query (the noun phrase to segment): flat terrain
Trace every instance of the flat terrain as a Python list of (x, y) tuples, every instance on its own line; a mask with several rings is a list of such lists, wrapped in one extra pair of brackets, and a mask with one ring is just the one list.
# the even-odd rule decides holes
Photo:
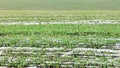
[(119, 67), (120, 63), (120, 58), (119, 60), (120, 54), (120, 42), (120, 24), (74, 24), (42, 24), (37, 25), (0, 25), (0, 44), (1, 48), (0, 49), (0, 62), (1, 66), (8, 66), (19, 67), (40, 66), (43, 68), (44, 66), (53, 67), (92, 67), (90, 66), (97, 67)]
[(12, 68), (10, 67), (19, 68), (26, 68), (30, 67), (35, 68), (115, 68), (115, 67), (119, 68), (120, 66), (120, 7), (119, 9), (120, 4), (120, 0), (67, 0), (0, 0), (0, 65), (1, 67), (5, 67)]
[[(13, 46), (17, 46), (21, 47), (26, 46), (24, 47), (30, 46), (35, 47), (61, 47), (59, 46), (68, 47), (73, 47), (78, 44), (81, 43), (83, 43), (83, 45), (79, 46), (80, 47), (100, 48), (105, 45), (109, 47), (110, 48), (118, 42), (119, 42), (120, 32), (119, 33), (120, 28), (119, 24), (81, 24), (77, 25), (71, 24), (60, 24), (62, 25), (54, 24), (48, 24), (44, 25), (0, 25), (0, 35), (1, 39), (0, 46), (7, 46), (5, 47)], [(116, 39), (117, 37), (118, 39), (118, 40)], [(85, 42), (86, 45), (84, 45)], [(44, 45), (45, 43), (45, 46)]]
[(119, 22), (120, 18), (120, 11), (118, 10), (107, 10), (99, 11), (101, 10), (89, 11), (84, 10), (80, 11), (27, 11), (23, 10), (25, 11), (22, 10), (18, 11), (16, 10), (12, 11), (14, 10), (8, 11), (2, 11), (1, 9), (0, 14), (0, 22), (3, 22), (1, 23), (5, 22), (9, 23), (14, 22), (35, 22), (39, 23), (44, 22), (78, 22), (82, 20), (102, 20), (100, 21), (109, 20), (118, 20)]
[(0, 0), (0, 10), (118, 10), (120, 9), (119, 5), (120, 7), (120, 0)]

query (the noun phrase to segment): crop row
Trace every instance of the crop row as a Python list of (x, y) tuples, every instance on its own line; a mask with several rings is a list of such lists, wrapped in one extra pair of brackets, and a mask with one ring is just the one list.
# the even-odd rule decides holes
[(65, 22), (63, 21), (69, 22), (73, 21), (88, 20), (120, 20), (120, 11), (116, 11), (118, 10), (114, 11), (0, 11), (0, 22), (62, 22), (60, 21)]
[(119, 44), (120, 40), (120, 34), (119, 30), (120, 28), (119, 24), (101, 24), (93, 24), (95, 25), (87, 24), (74, 25), (68, 24), (70, 25), (65, 24), (59, 25), (49, 25), (45, 24), (47, 25), (15, 25), (0, 25), (0, 46), (4, 46), (8, 47), (9, 46), (26, 47), (30, 46), (31, 47), (62, 47), (81, 47), (104, 48), (112, 48), (116, 45)]
[(41, 66), (39, 65), (54, 66), (69, 66), (73, 65), (71, 66), (110, 66), (115, 67), (113, 66), (119, 67), (120, 63), (120, 58), (119, 60), (120, 55), (120, 51), (118, 50), (102, 49), (85, 48), (71, 48), (73, 49), (69, 48), (44, 48), (28, 47), (1, 47), (0, 50), (0, 62), (1, 66), (12, 66), (14, 67), (19, 66), (17, 67), (25, 66), (23, 67), (32, 66)]

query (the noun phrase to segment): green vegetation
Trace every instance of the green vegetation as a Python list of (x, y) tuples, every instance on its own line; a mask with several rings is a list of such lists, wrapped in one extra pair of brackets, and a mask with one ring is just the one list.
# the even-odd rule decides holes
[(0, 9), (3, 10), (116, 10), (120, 9), (119, 7), (120, 5), (120, 0), (0, 0)]
[[(42, 64), (45, 64), (45, 66), (50, 66), (50, 65), (54, 66), (58, 66), (58, 67), (62, 64), (67, 66), (66, 62), (73, 62), (72, 65), (76, 67), (77, 66), (83, 66), (83, 67), (91, 65), (95, 66), (97, 65), (100, 67), (109, 66), (107, 67), (119, 66), (120, 59), (119, 61), (117, 54), (117, 52), (119, 56), (119, 54), (118, 52), (113, 50), (112, 52), (108, 50), (109, 51), (105, 50), (97, 51), (96, 47), (101, 49), (104, 47), (106, 47), (108, 49), (114, 49), (112, 48), (116, 45), (115, 44), (120, 42), (120, 40), (115, 39), (117, 38), (120, 39), (120, 25), (118, 24), (81, 24), (77, 25), (69, 24), (49, 24), (43, 25), (39, 24), (41, 25), (0, 25), (0, 46), (3, 47), (1, 50), (2, 51), (1, 56), (2, 60), (0, 60), (1, 67), (2, 66), (6, 66), (4, 65), (17, 67), (34, 66), (38, 66)], [(81, 49), (79, 50), (80, 47), (85, 48), (95, 48), (96, 50), (92, 49), (88, 50)], [(72, 54), (70, 55), (66, 53), (70, 51)], [(115, 57), (116, 55), (116, 58), (112, 59), (112, 57)], [(59, 49), (54, 49), (55, 47)], [(77, 48), (79, 48), (78, 49), (74, 49)], [(86, 58), (84, 57), (87, 56)]]
[[(20, 67), (37, 66), (41, 66), (56, 67), (60, 67), (62, 65), (67, 66), (64, 68), (71, 66), (69, 65), (73, 65), (70, 67), (84, 67), (88, 66), (89, 68), (89, 66), (98, 67), (110, 67), (108, 68), (118, 67), (120, 63), (120, 60), (118, 55), (120, 54), (116, 52), (118, 51), (116, 50), (112, 50), (112, 53), (110, 50), (104, 49), (87, 49), (89, 50), (85, 49), (61, 49), (63, 48), (57, 49), (51, 49), (51, 50), (47, 48), (28, 48), (30, 47), (26, 48), (21, 48), (11, 47), (13, 48), (7, 47), (9, 48), (3, 48), (0, 50), (4, 53), (0, 54), (2, 55), (0, 63), (3, 66), (13, 67), (17, 68), (15, 67)], [(64, 54), (68, 52), (68, 51), (72, 52), (70, 53), (72, 54)], [(116, 58), (113, 58), (114, 57)]]
[[(120, 15), (120, 10), (115, 10), (117, 11), (0, 11), (0, 22), (3, 23), (0, 27), (0, 56), (0, 66), (14, 67), (18, 68), (32, 66), (46, 66), (51, 67), (49, 66), (56, 67), (56, 68), (62, 66), (68, 67), (71, 65), (75, 67), (83, 67), (90, 66), (97, 67), (95, 66), (102, 67), (107, 67), (111, 68), (115, 66), (118, 67), (120, 62), (119, 55), (119, 50), (115, 50), (115, 46), (120, 43), (120, 24), (69, 24), (48, 24), (28, 25), (19, 24), (21, 25), (4, 25), (4, 23), (9, 22), (7, 23), (17, 22), (15, 23), (23, 22), (21, 23), (30, 22), (36, 23), (35, 22), (41, 23), (42, 22), (59, 22), (57, 23), (66, 22), (74, 22), (84, 20), (100, 20), (104, 21), (105, 20), (118, 20), (119, 23)], [(88, 49), (87, 48), (92, 48), (90, 49), (86, 50)], [(86, 48), (86, 49), (82, 49), (82, 48)], [(106, 50), (101, 50), (104, 49)]]
[[(101, 46), (112, 44), (115, 44), (116, 42), (120, 42), (119, 40), (104, 40), (104, 39), (109, 38), (119, 38), (120, 36), (120, 26), (119, 24), (111, 25), (99, 25), (101, 24), (91, 25), (86, 24), (74, 25), (71, 24), (67, 25), (55, 25), (56, 24), (52, 25), (20, 25), (0, 25), (0, 30), (1, 28), (0, 35), (1, 39), (0, 42), (0, 46), (22, 46), (22, 47), (24, 46), (29, 47), (27, 46), (36, 47), (62, 47), (60, 46), (67, 47), (76, 47), (74, 46), (80, 43), (84, 43), (87, 45), (82, 45), (78, 47), (88, 47), (97, 48), (101, 48)], [(96, 38), (94, 39), (89, 39), (91, 38)], [(101, 39), (102, 37), (103, 39)]]
[(0, 22), (62, 22), (60, 21), (65, 22), (77, 21), (84, 20), (120, 20), (120, 11), (118, 10), (114, 11), (0, 11)]
[[(120, 58), (119, 60), (120, 54), (120, 26), (119, 22), (120, 18), (120, 0), (88, 0), (0, 0), (0, 66), (12, 67), (19, 68), (27, 67), (38, 66), (41, 68), (61, 68), (61, 66), (64, 68), (68, 67), (73, 68), (83, 68), (87, 67), (87, 68), (91, 67), (96, 68), (107, 68), (120, 67)], [(96, 22), (109, 20), (108, 21), (108, 22), (112, 20), (111, 24), (62, 24), (60, 23), (65, 22), (75, 22), (86, 21), (91, 20), (90, 22), (93, 20), (97, 20)], [(13, 25), (7, 24), (6, 26), (6, 23), (27, 23), (40, 23), (37, 25), (27, 25), (21, 24)], [(51, 23), (58, 22), (59, 24), (40, 24), (42, 23), (47, 23), (46, 22)], [(119, 23), (115, 24), (112, 24), (113, 23), (117, 21)]]

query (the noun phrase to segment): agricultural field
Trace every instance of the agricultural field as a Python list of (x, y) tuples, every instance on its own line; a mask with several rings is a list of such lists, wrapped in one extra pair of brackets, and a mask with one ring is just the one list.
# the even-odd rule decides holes
[(119, 22), (120, 16), (120, 11), (50, 11), (52, 12), (46, 11), (0, 11), (0, 66), (3, 67), (11, 67), (20, 68), (24, 67), (41, 68), (48, 68), (46, 67), (55, 68), (83, 68), (87, 67), (88, 68), (94, 68), (98, 67), (107, 68), (119, 67), (120, 65), (120, 58), (119, 60), (120, 54), (120, 20)]
[(119, 9), (120, 4), (120, 0), (87, 0), (0, 0), (0, 68), (120, 68), (120, 7)]
[(18, 23), (23, 22), (23, 23), (25, 22), (29, 22), (29, 23), (33, 22), (36, 23), (51, 22), (59, 22), (57, 23), (62, 22), (78, 22), (86, 20), (93, 20), (91, 21), (95, 20), (102, 21), (108, 20), (108, 22), (111, 20), (113, 20), (114, 23), (114, 20), (119, 22), (120, 18), (120, 11), (118, 10), (101, 10), (103, 11), (96, 10), (92, 11), (94, 10), (89, 11), (91, 10), (87, 11), (88, 10), (75, 11), (29, 11), (25, 10), (27, 11), (19, 10), (17, 11), (13, 10), (7, 11), (9, 10), (1, 10), (0, 13), (0, 22), (3, 23), (20, 22)]
[(58, 10), (120, 10), (120, 0), (0, 0), (0, 10), (48, 10), (46, 11), (51, 10), (55, 10), (53, 11)]

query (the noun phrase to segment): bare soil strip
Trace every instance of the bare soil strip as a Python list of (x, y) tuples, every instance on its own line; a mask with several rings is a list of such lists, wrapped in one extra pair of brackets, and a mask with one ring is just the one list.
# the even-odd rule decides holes
[(0, 25), (21, 25), (19, 24), (24, 25), (32, 25), (45, 24), (120, 24), (120, 20), (80, 20), (82, 21), (69, 22), (1, 22)]

